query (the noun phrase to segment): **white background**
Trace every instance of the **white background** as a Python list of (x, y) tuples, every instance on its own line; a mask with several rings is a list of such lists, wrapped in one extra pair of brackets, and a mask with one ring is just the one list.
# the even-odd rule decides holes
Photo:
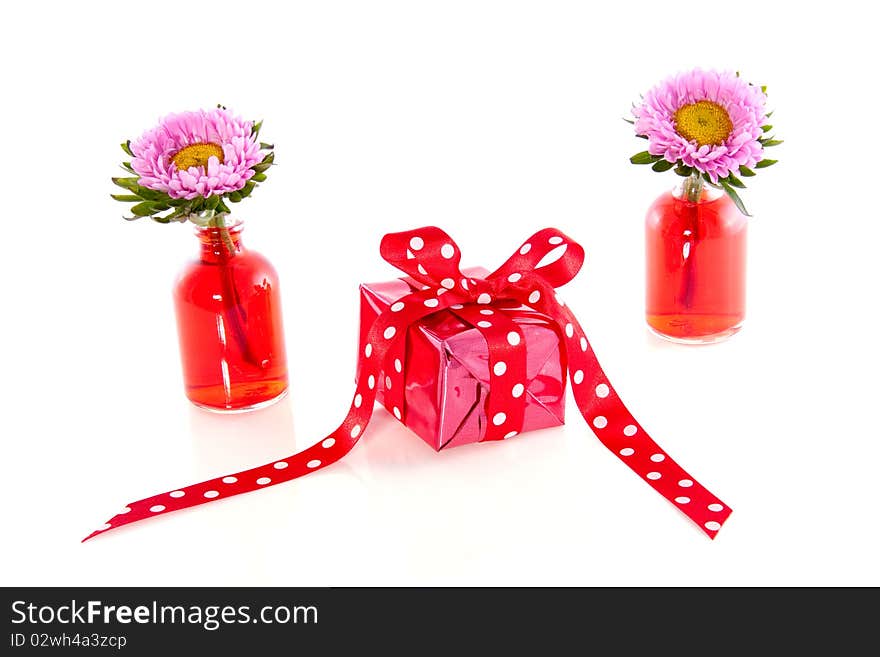
[[(876, 24), (866, 3), (667, 3), (626, 1), (603, 5), (573, 2), (15, 3), (5, 7), (0, 32), (3, 218), (0, 398), (3, 455), (0, 581), (5, 585), (706, 585), (880, 585), (878, 515), (877, 344), (880, 223), (876, 204)], [(82, 545), (79, 540), (130, 500), (289, 455), (320, 439), (341, 421), (353, 390), (359, 283), (396, 276), (377, 251), (382, 234), (429, 224), (442, 226), (462, 247), (465, 265), (496, 267), (533, 231), (553, 224), (585, 245), (588, 262), (561, 295), (575, 309), (620, 396), (663, 448), (735, 510), (713, 542), (602, 447), (571, 405), (567, 427), (436, 453), (381, 411), (345, 460), (305, 479), (133, 525)], [(192, 408), (183, 395), (171, 296), (173, 277), (197, 246), (190, 226), (122, 221), (126, 206), (109, 199), (124, 139), (135, 137), (167, 113), (218, 104), (264, 122), (262, 137), (275, 143), (278, 165), (254, 195), (235, 209), (246, 223), (244, 242), (271, 259), (280, 273), (291, 383), (289, 398), (269, 409), (242, 416), (216, 416)], [(627, 162), (643, 145), (621, 119), (639, 95), (668, 74), (695, 66), (737, 69), (748, 81), (768, 85), (782, 162), (752, 178), (743, 196), (751, 212), (748, 316), (742, 332), (709, 348), (671, 345), (649, 335), (643, 320), (643, 218), (645, 209), (675, 178)]]

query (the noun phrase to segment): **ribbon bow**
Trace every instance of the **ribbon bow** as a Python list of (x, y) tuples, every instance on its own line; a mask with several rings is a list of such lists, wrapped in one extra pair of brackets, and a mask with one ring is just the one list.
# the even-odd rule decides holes
[[(343, 458), (357, 443), (372, 416), (379, 378), (385, 375), (385, 403), (400, 420), (405, 411), (401, 370), (407, 327), (431, 314), (448, 309), (481, 331), (489, 345), (490, 393), (486, 402), (487, 426), (483, 441), (514, 437), (522, 425), (525, 372), (525, 342), (518, 326), (502, 312), (494, 312), (495, 305), (506, 300), (530, 307), (552, 319), (560, 329), (575, 404), (600, 441), (647, 483), (697, 524), (712, 539), (732, 511), (665, 453), (631, 415), (612, 388), (574, 314), (555, 296), (555, 289), (574, 278), (584, 261), (584, 249), (555, 228), (546, 228), (532, 235), (501, 267), (483, 279), (465, 276), (460, 270), (460, 250), (453, 240), (438, 227), (426, 227), (383, 236), (380, 249), (383, 258), (424, 286), (398, 300), (376, 318), (360, 350), (360, 375), (349, 411), (342, 423), (325, 438), (297, 454), (251, 469), (219, 477), (133, 502), (83, 541), (123, 525), (289, 481), (325, 467)], [(550, 264), (538, 266), (549, 253), (564, 246), (564, 252)]]

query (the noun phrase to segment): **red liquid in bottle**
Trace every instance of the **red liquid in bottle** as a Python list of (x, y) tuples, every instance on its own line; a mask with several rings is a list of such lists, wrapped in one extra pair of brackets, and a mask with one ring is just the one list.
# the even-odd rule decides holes
[(747, 220), (726, 194), (703, 189), (699, 202), (688, 201), (679, 194), (668, 192), (658, 197), (646, 214), (646, 319), (652, 330), (663, 337), (682, 342), (714, 342), (725, 338), (739, 330), (745, 316)]
[(269, 261), (259, 253), (243, 248), (240, 235), (242, 227), (240, 222), (227, 228), (208, 227), (196, 229), (200, 244), (199, 258), (187, 264), (182, 271), (174, 288), (174, 298), (186, 395), (196, 405), (214, 410), (241, 411), (265, 405), (279, 398), (288, 388), (287, 366), (277, 273)]

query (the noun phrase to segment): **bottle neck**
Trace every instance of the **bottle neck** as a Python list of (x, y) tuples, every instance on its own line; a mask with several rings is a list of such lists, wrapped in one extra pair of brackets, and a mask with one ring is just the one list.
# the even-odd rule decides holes
[(231, 220), (227, 218), (225, 222), (221, 221), (216, 225), (198, 226), (195, 232), (200, 244), (200, 259), (204, 262), (217, 263), (226, 262), (244, 251), (241, 236), (243, 222), (239, 220)]
[(680, 181), (672, 191), (672, 195), (676, 198), (690, 204), (699, 204), (713, 201), (718, 199), (722, 195), (721, 191), (709, 185), (697, 174), (694, 174), (681, 179)]

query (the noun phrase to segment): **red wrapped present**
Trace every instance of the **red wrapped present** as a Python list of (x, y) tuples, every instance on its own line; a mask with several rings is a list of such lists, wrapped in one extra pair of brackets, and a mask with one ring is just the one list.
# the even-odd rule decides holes
[[(525, 401), (521, 432), (562, 425), (565, 417), (566, 365), (561, 331), (552, 318), (514, 301), (499, 300), (492, 304), (478, 305), (476, 326), (455, 308), (450, 307), (425, 317), (406, 328), (405, 358), (392, 363), (393, 370), (401, 374), (404, 393), (404, 405), (398, 409), (385, 392), (392, 379), (380, 377), (377, 386), (377, 399), (391, 413), (436, 450), (484, 440), (489, 422), (485, 403), (490, 394), (489, 345), (478, 329), (492, 323), (501, 312), (518, 326), (523, 335), (526, 361), (521, 393)], [(409, 276), (390, 281), (360, 285), (360, 344), (366, 344), (367, 334), (378, 317), (400, 299), (423, 287)], [(473, 280), (485, 278), (489, 273), (486, 269), (478, 267), (463, 270), (464, 276)]]
[[(603, 371), (575, 315), (556, 298), (555, 289), (574, 278), (584, 261), (583, 248), (558, 230), (547, 227), (527, 239), (501, 267), (490, 273), (483, 269), (460, 270), (460, 250), (447, 234), (434, 226), (415, 230), (385, 235), (381, 244), (381, 256), (408, 276), (400, 280), (361, 286), (361, 324), (356, 389), (345, 420), (332, 432), (304, 451), (266, 464), (142, 499), (130, 504), (84, 540), (132, 522), (292, 480), (328, 466), (344, 457), (362, 437), (378, 401), (434, 448), (510, 438), (525, 430), (563, 424), (567, 378), (578, 410), (597, 438), (623, 463), (713, 538), (732, 511), (684, 470), (648, 434), (625, 407)], [(561, 251), (556, 260), (544, 264), (553, 251)]]

